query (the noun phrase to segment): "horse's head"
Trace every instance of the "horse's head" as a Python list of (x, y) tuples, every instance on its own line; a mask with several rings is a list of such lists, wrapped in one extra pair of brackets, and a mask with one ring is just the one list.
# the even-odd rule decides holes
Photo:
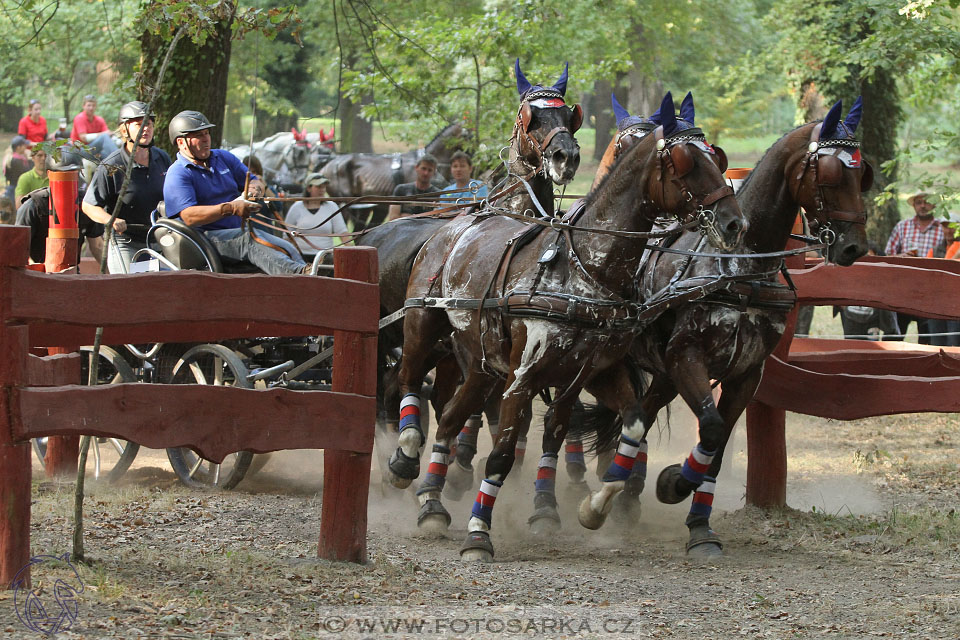
[(873, 184), (873, 168), (861, 158), (860, 143), (854, 136), (862, 111), (862, 100), (859, 96), (845, 119), (841, 121), (842, 101), (837, 101), (821, 123), (808, 125), (798, 130), (798, 145), (786, 167), (786, 180), (793, 198), (804, 210), (812, 229), (828, 247), (827, 260), (847, 267), (868, 251), (868, 243), (865, 230), (866, 216), (862, 196)]
[(521, 98), (510, 146), (516, 154), (532, 170), (530, 175), (541, 172), (557, 184), (567, 184), (573, 179), (580, 162), (579, 148), (574, 135), (581, 125), (584, 117), (579, 103), (572, 108), (567, 107), (564, 100), (568, 75), (568, 64), (556, 84), (550, 87), (532, 84), (523, 76), (518, 58), (515, 65), (517, 88)]
[(701, 130), (694, 125), (695, 113), (692, 95), (688, 93), (681, 104), (680, 117), (675, 115), (672, 95), (667, 92), (658, 111), (643, 121), (632, 121), (633, 115), (618, 119), (624, 124), (624, 131), (634, 130), (632, 134), (619, 138), (620, 154), (636, 145), (656, 154), (655, 169), (647, 175), (647, 192), (659, 211), (672, 213), (682, 221), (697, 218), (700, 222), (700, 227), (715, 247), (728, 250), (738, 242), (747, 225), (731, 189), (722, 177), (728, 161), (723, 150), (707, 143)]

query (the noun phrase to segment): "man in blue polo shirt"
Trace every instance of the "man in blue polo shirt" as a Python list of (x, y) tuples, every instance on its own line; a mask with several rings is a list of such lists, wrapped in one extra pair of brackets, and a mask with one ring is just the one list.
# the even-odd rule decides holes
[[(246, 199), (241, 192), (246, 181), (247, 167), (230, 152), (211, 148), (210, 128), (215, 127), (201, 112), (184, 110), (172, 119), (169, 126), (170, 140), (178, 149), (177, 159), (167, 172), (163, 188), (166, 216), (179, 218), (186, 224), (203, 232), (221, 256), (251, 263), (269, 275), (305, 273), (307, 267), (296, 248), (287, 241), (256, 228), (252, 233), (244, 228), (244, 221), (260, 209), (259, 205)], [(258, 198), (263, 194), (263, 184), (257, 176), (251, 176), (247, 197)]]

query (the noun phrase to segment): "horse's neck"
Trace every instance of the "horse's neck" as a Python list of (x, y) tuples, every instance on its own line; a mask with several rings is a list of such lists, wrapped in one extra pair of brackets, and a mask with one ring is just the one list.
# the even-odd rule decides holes
[(796, 177), (786, 175), (786, 165), (794, 152), (786, 143), (781, 148), (771, 149), (753, 171), (751, 176), (737, 195), (737, 201), (749, 225), (743, 239), (743, 246), (748, 250), (755, 253), (779, 251), (784, 249), (800, 207), (790, 193), (787, 181)]
[(540, 209), (536, 206), (530, 193), (532, 191), (544, 213), (551, 218), (555, 212), (552, 182), (542, 174), (538, 173), (527, 181), (530, 187), (530, 191), (523, 185), (520, 177), (512, 177), (504, 188), (510, 188), (517, 184), (515, 195), (509, 198), (509, 209), (520, 213), (530, 210), (534, 216), (540, 216)]
[[(619, 164), (601, 185), (577, 221), (577, 227), (637, 232), (649, 232), (657, 209), (650, 200), (646, 188), (651, 167), (649, 163), (641, 165), (636, 164), (643, 156), (634, 156)], [(643, 251), (644, 242), (636, 238), (625, 238), (602, 234), (592, 234), (573, 231), (574, 248), (586, 270), (598, 281), (623, 296), (631, 296), (635, 277)]]

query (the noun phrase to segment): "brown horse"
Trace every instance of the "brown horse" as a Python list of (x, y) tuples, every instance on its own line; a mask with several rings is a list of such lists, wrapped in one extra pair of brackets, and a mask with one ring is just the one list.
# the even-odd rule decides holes
[[(724, 450), (733, 428), (759, 384), (765, 359), (773, 350), (784, 331), (786, 314), (796, 301), (792, 289), (777, 282), (783, 256), (760, 257), (783, 251), (800, 207), (827, 247), (826, 259), (847, 266), (867, 251), (862, 193), (872, 184), (872, 168), (860, 159), (859, 144), (853, 134), (860, 120), (861, 104), (859, 97), (845, 120), (841, 123), (841, 102), (836, 103), (822, 123), (809, 123), (787, 134), (769, 149), (736, 196), (749, 224), (737, 256), (726, 258), (695, 257), (661, 254), (646, 269), (641, 281), (642, 295), (649, 297), (685, 281), (710, 280), (723, 276), (756, 274), (756, 279), (747, 285), (736, 285), (659, 317), (641, 333), (631, 352), (653, 377), (641, 403), (644, 426), (639, 451), (646, 451), (646, 434), (660, 410), (679, 394), (699, 419), (699, 441), (685, 463), (666, 467), (657, 480), (657, 496), (663, 502), (676, 503), (695, 493), (687, 523), (690, 533), (687, 550), (692, 556), (722, 555), (721, 540), (708, 526), (712, 500)], [(644, 483), (645, 465), (635, 466), (626, 484), (625, 506), (635, 506)], [(702, 251), (703, 243), (695, 234), (685, 233), (671, 248)], [(723, 382), (719, 404), (714, 404), (710, 380)], [(599, 493), (603, 499), (620, 487), (605, 487)], [(610, 410), (608, 426), (616, 427), (617, 419)], [(597, 493), (586, 502), (599, 500)]]
[[(512, 194), (495, 202), (516, 212), (545, 210), (551, 216), (555, 210), (552, 184), (565, 184), (571, 180), (579, 164), (579, 147), (574, 136), (583, 120), (580, 106), (567, 107), (563, 101), (569, 71), (566, 66), (557, 83), (551, 86), (533, 85), (523, 76), (518, 59), (515, 65), (517, 87), (521, 100), (509, 145), (511, 161), (509, 179), (499, 191)], [(415, 258), (423, 245), (433, 234), (450, 221), (449, 217), (402, 218), (372, 229), (357, 240), (356, 245), (377, 247), (379, 259), (381, 302), (381, 318), (403, 309), (407, 285)], [(385, 430), (395, 433), (399, 422), (399, 390), (396, 383), (395, 351), (402, 345), (402, 320), (382, 328), (379, 338), (379, 395), (386, 420)], [(460, 377), (456, 361), (445, 363), (453, 373), (441, 377), (441, 382), (452, 382), (447, 386), (440, 385), (431, 400), (438, 415)], [(433, 360), (437, 361), (449, 351), (439, 347)]]
[(713, 160), (685, 138), (678, 125), (669, 93), (662, 106), (664, 125), (625, 154), (577, 213), (568, 215), (569, 229), (560, 233), (536, 233), (532, 225), (489, 213), (466, 216), (446, 225), (424, 245), (414, 265), (407, 292), (408, 298), (440, 298), (439, 305), (408, 309), (404, 325), (404, 344), (399, 379), (402, 396), (399, 447), (388, 464), (396, 486), (407, 486), (419, 473), (419, 461), (425, 439), (419, 424), (419, 392), (432, 348), (444, 335), (450, 335), (466, 378), (441, 415), (429, 471), (418, 493), (422, 505), (419, 519), (430, 518), (449, 524), (449, 516), (439, 501), (452, 441), (469, 415), (478, 409), (501, 375), (506, 377), (500, 412), (500, 432), (468, 525), (469, 533), (460, 554), (466, 560), (492, 560), (493, 548), (489, 536), (493, 502), (514, 461), (516, 437), (528, 428), (533, 397), (548, 386), (563, 389), (551, 429), (562, 442), (572, 401), (583, 387), (617, 407), (635, 429), (643, 428), (636, 411), (636, 392), (620, 362), (633, 339), (631, 318), (640, 311), (635, 299), (634, 279), (645, 244), (641, 239), (657, 216), (668, 214), (686, 219), (713, 205), (715, 236), (722, 248), (736, 243), (744, 225), (739, 209)]

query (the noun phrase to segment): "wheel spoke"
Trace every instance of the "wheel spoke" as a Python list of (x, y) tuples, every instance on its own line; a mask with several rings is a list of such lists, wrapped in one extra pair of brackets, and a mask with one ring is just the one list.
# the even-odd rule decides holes
[(206, 378), (202, 369), (198, 362), (194, 361), (189, 363), (190, 369), (194, 376), (195, 380), (197, 384), (205, 385), (209, 383), (207, 383)]
[(213, 464), (213, 471), (214, 472), (213, 479), (213, 485), (219, 485), (220, 481), (220, 476), (221, 464)]
[(91, 438), (92, 443), (94, 451), (95, 473), (95, 478), (99, 480), (101, 468), (101, 454), (100, 449), (99, 442), (97, 438)]
[(214, 379), (213, 384), (219, 386), (223, 386), (224, 382), (224, 360), (215, 356), (213, 366), (214, 364)]
[(197, 456), (196, 462), (189, 471), (188, 476), (192, 479), (196, 473), (202, 465), (204, 461), (202, 457)]
[(125, 446), (124, 442), (116, 438), (109, 438), (108, 440), (112, 445), (116, 451), (118, 455), (122, 455), (125, 450)]

